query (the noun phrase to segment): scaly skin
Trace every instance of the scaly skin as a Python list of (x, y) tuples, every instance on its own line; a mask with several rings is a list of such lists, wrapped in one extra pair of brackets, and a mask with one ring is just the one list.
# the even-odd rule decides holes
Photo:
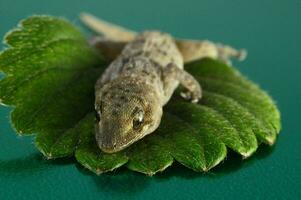
[(96, 92), (95, 108), (99, 120), (96, 126), (96, 139), (99, 146), (104, 152), (113, 153), (121, 150), (140, 139), (156, 130), (160, 123), (162, 115), (162, 108), (168, 101), (176, 88), (180, 81), (188, 90), (186, 95), (195, 103), (201, 96), (201, 89), (198, 83), (193, 78), (193, 77), (183, 70), (183, 59), (174, 41), (170, 35), (158, 32), (145, 32), (140, 34), (131, 42), (127, 44), (117, 59), (112, 62), (98, 81), (95, 86)]

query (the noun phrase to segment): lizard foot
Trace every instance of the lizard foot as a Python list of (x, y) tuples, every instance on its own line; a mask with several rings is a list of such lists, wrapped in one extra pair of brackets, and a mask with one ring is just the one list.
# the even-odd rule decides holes
[(188, 91), (184, 92), (181, 92), (180, 95), (186, 100), (188, 100), (192, 102), (193, 103), (198, 103), (199, 99), (201, 99), (202, 95), (201, 93), (195, 93)]

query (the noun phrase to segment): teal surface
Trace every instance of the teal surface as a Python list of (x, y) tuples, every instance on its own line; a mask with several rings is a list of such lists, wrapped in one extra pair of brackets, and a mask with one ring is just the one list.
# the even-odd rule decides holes
[(112, 173), (97, 176), (85, 170), (71, 158), (52, 161), (45, 160), (33, 145), (33, 137), (18, 137), (9, 124), (9, 113), (11, 108), (0, 106), (0, 199), (74, 199), (176, 199), (301, 199), (301, 130), (300, 126), (301, 112), (301, 87), (300, 83), (301, 75), (301, 57), (300, 53), (301, 39), (301, 2), (297, 0), (263, 0), (243, 1), (239, 0), (225, 1), (209, 0), (187, 1), (164, 1), (160, 0), (144, 1), (140, 0), (130, 1), (103, 0), (99, 1), (61, 0), (42, 1), (34, 0), (21, 1), (11, 0), (0, 0), (0, 33), (1, 37), (21, 19), (34, 14), (49, 14), (57, 16), (64, 16), (75, 23), (79, 24), (78, 15), (81, 11), (87, 11), (105, 19), (136, 30), (153, 29), (158, 29), (169, 32), (178, 37), (201, 39), (205, 38), (248, 49), (249, 56), (245, 62), (235, 64), (242, 72), (252, 80), (260, 84), (276, 101), (281, 111), (283, 127), (275, 147), (261, 146), (256, 154), (249, 159), (243, 160), (233, 153), (228, 156), (226, 161), (218, 167), (207, 173), (195, 173), (179, 165), (172, 166), (163, 173), (151, 178), (122, 168)]

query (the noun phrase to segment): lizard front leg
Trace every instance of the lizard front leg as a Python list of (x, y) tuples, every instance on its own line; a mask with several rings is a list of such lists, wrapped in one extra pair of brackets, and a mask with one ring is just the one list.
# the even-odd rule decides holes
[(190, 74), (184, 70), (180, 68), (175, 64), (173, 63), (169, 63), (163, 70), (163, 78), (164, 90), (166, 94), (167, 95), (171, 94), (173, 88), (170, 86), (173, 85), (175, 81), (179, 81), (182, 86), (188, 91), (181, 93), (181, 96), (186, 99), (191, 101), (193, 103), (197, 103), (202, 96), (202, 90), (200, 85), (198, 81)]

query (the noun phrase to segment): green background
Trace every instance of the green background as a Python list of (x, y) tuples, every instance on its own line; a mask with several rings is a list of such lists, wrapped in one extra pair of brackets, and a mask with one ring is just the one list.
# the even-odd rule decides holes
[(301, 116), (301, 88), (300, 84), (301, 62), (300, 48), (301, 42), (301, 1), (295, 0), (257, 0), (247, 1), (237, 0), (227, 1), (223, 0), (175, 1), (152, 0), (120, 1), (112, 0), (86, 1), (74, 0), (70, 1), (56, 0), (47, 1), (35, 0), (20, 1), (12, 0), (0, 0), (0, 33), (1, 37), (21, 19), (34, 14), (49, 14), (57, 16), (63, 16), (79, 25), (78, 14), (82, 11), (87, 11), (105, 19), (139, 31), (147, 29), (158, 29), (169, 32), (178, 37), (201, 39), (208, 39), (248, 49), (249, 55), (245, 62), (235, 64), (245, 75), (262, 86), (276, 101), (281, 111), (283, 128), (276, 144), (273, 148), (261, 146), (256, 154), (249, 159), (242, 161), (240, 157), (234, 154), (230, 154), (224, 163), (207, 173), (195, 173), (177, 164), (172, 166), (163, 173), (150, 178), (123, 168), (111, 173), (97, 176), (85, 170), (71, 158), (52, 161), (45, 160), (33, 145), (33, 137), (18, 137), (9, 125), (9, 113), (11, 109), (6, 107), (0, 106), (0, 199), (119, 199), (239, 199), (296, 199), (301, 198), (301, 158), (300, 154), (301, 146), (300, 120)]

